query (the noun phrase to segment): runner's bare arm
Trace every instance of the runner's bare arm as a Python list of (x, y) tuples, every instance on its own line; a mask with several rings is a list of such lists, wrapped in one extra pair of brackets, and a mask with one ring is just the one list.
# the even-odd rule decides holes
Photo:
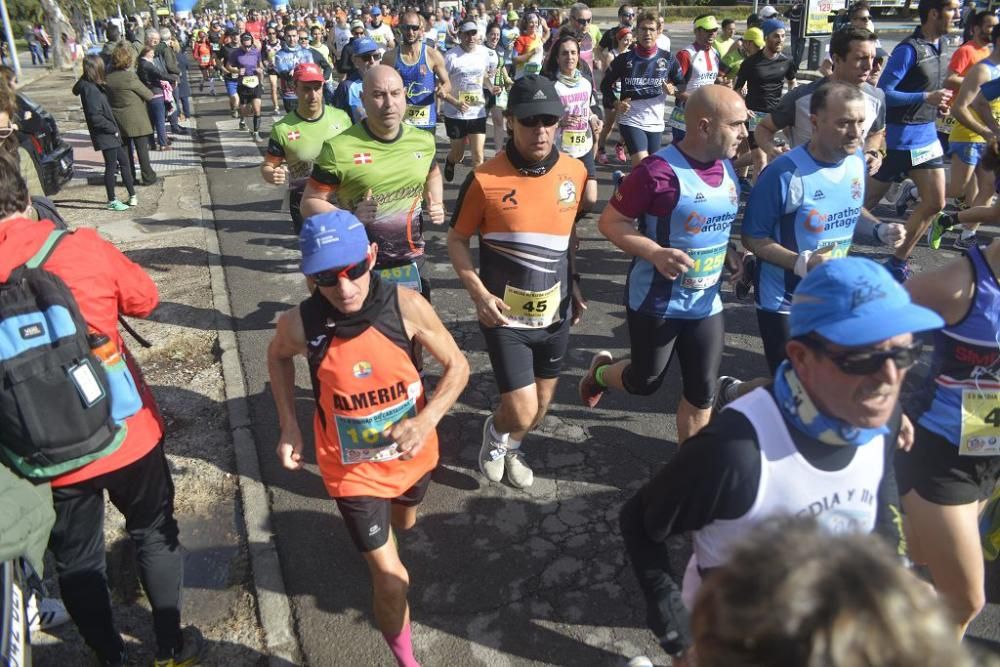
[(455, 403), (467, 383), (469, 375), (469, 366), (466, 358), (429, 303), (417, 292), (403, 288), (398, 288), (400, 312), (408, 335), (430, 353), (442, 365), (443, 373), (431, 397), (416, 417), (398, 422), (391, 427), (389, 434), (403, 453), (402, 458), (406, 459), (414, 457), (423, 445), (429, 432), (434, 429)]
[(280, 430), (279, 442), (276, 450), (283, 467), (293, 470), (301, 468), (302, 436), (297, 421), (295, 409), (295, 379), (294, 356), (306, 353), (306, 341), (299, 308), (295, 307), (283, 313), (278, 322), (274, 336), (268, 345), (267, 362), (272, 395), (278, 415)]
[(693, 265), (693, 261), (684, 251), (673, 248), (666, 248), (640, 233), (636, 227), (633, 219), (620, 213), (613, 205), (608, 204), (602, 213), (598, 223), (599, 231), (612, 243), (629, 255), (641, 258), (654, 265), (660, 273), (671, 280), (675, 279)]
[(777, 127), (771, 114), (767, 114), (759, 123), (754, 131), (754, 136), (759, 148), (761, 148), (767, 154), (769, 158), (773, 159), (787, 151), (787, 147), (778, 147), (774, 141), (775, 134), (782, 129)]
[(990, 130), (990, 135), (982, 135), (989, 141), (995, 141), (1000, 135), (1000, 123), (994, 118), (990, 107), (990, 103), (983, 95), (981, 90), (969, 105), (972, 109)]
[(445, 223), (445, 213), (443, 197), (443, 181), (440, 169), (435, 161), (433, 162), (428, 174), (424, 190), (424, 199), (426, 203), (426, 209), (432, 223), (438, 225)]
[(307, 181), (300, 206), (303, 217), (307, 218), (320, 213), (336, 210), (338, 209), (333, 203), (329, 201), (329, 197), (332, 191), (322, 184), (311, 178)]
[(980, 135), (989, 134), (989, 128), (985, 126), (978, 116), (971, 113), (970, 104), (975, 98), (981, 86), (989, 80), (989, 70), (984, 66), (977, 65), (967, 74), (952, 103), (951, 112), (957, 121), (967, 128)]
[(485, 287), (475, 269), (472, 258), (469, 238), (452, 228), (448, 231), (447, 244), (449, 256), (456, 272), (475, 305), (477, 317), (484, 326), (493, 327), (505, 325), (509, 323), (503, 313), (511, 308), (503, 300), (490, 293)]
[(959, 322), (968, 311), (970, 302), (975, 292), (975, 282), (970, 262), (964, 256), (946, 264), (937, 270), (920, 272), (911, 277), (904, 285), (914, 302), (935, 311), (950, 325)]
[[(799, 255), (793, 251), (784, 247), (771, 237), (755, 238), (743, 234), (741, 240), (744, 246), (763, 261), (779, 266), (788, 271), (794, 271)], [(808, 262), (808, 269), (814, 268), (827, 259), (834, 246), (830, 245), (813, 252)]]
[(431, 66), (437, 80), (437, 95), (443, 98), (451, 93), (451, 86), (450, 81), (445, 64), (444, 57), (440, 52), (435, 49), (427, 49), (426, 52), (431, 61)]

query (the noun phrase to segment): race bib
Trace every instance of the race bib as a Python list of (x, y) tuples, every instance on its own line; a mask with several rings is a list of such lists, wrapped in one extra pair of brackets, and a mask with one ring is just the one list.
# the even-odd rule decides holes
[(200, 63), (203, 65), (208, 65), (210, 62), (210, 55), (208, 54), (204, 54), (200, 56)]
[(543, 291), (536, 291), (524, 290), (506, 285), (503, 301), (511, 308), (504, 316), (512, 323), (531, 328), (540, 328), (548, 326), (554, 322), (558, 316), (561, 293), (559, 282), (552, 287)]
[(712, 287), (718, 283), (723, 269), (728, 243), (723, 243), (716, 246), (705, 248), (687, 249), (686, 253), (693, 259), (693, 265), (683, 276), (681, 280), (682, 287), (694, 290), (704, 290)]
[(936, 139), (930, 144), (923, 147), (910, 150), (911, 165), (916, 166), (930, 161), (943, 156), (943, 149), (939, 141)]
[(525, 63), (523, 71), (526, 74), (538, 74), (541, 70), (541, 63), (537, 62), (530, 61)]
[(508, 93), (505, 88), (501, 88), (501, 91), (496, 95), (496, 99), (495, 106), (501, 109), (506, 109), (508, 101)]
[(477, 90), (461, 91), (459, 97), (459, 101), (473, 107), (480, 106), (484, 104), (482, 89)]
[(766, 114), (762, 112), (753, 111), (749, 111), (748, 123), (750, 132), (754, 132), (754, 131)]
[(414, 262), (405, 265), (389, 268), (377, 269), (382, 280), (408, 288), (421, 293), (421, 281), (417, 264)]
[(588, 143), (588, 132), (585, 130), (573, 130), (562, 132), (562, 151), (571, 154), (580, 152), (580, 150), (586, 147)]
[(241, 80), (242, 87), (251, 88), (256, 88), (259, 84), (259, 80), (257, 76), (243, 76)]
[(844, 238), (822, 240), (819, 244), (817, 250), (825, 247), (833, 246), (832, 250), (827, 254), (831, 258), (843, 258), (847, 256), (852, 244), (852, 237), (842, 237)]
[(415, 397), (411, 397), (397, 405), (364, 417), (354, 417), (335, 414), (334, 417), (340, 446), (342, 463), (348, 465), (366, 462), (383, 462), (398, 458), (401, 454), (396, 443), (383, 433), (394, 424), (404, 419), (415, 417), (417, 413)]
[(668, 126), (682, 131), (686, 131), (685, 114), (684, 108), (680, 106), (675, 106), (672, 111), (667, 123)]
[(214, 52), (218, 52), (220, 48), (220, 45), (216, 43), (212, 43), (211, 46), (211, 50)]
[(959, 454), (965, 456), (993, 456), (1000, 455), (1000, 391), (996, 390), (981, 391), (974, 389), (964, 389), (962, 393), (962, 409)]
[(938, 116), (935, 121), (936, 129), (938, 133), (942, 133), (946, 135), (950, 135), (957, 121), (953, 115), (949, 114), (944, 116)]
[(306, 160), (296, 160), (287, 162), (286, 165), (288, 169), (289, 183), (291, 186), (291, 181), (308, 177), (311, 175), (313, 165), (312, 161)]
[(411, 105), (407, 104), (403, 122), (413, 126), (426, 126), (430, 124), (430, 114), (431, 108), (429, 105), (425, 106)]

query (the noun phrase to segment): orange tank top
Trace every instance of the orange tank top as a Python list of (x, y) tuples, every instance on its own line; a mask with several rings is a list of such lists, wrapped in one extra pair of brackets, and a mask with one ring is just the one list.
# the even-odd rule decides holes
[(424, 475), (436, 467), (438, 459), (438, 442), (435, 430), (429, 433), (420, 452), (413, 459), (400, 460), (396, 444), (382, 432), (397, 421), (416, 416), (426, 403), (421, 379), (413, 362), (398, 307), (396, 286), (373, 285), (376, 290), (388, 289), (391, 293), (371, 324), (361, 334), (348, 338), (332, 335), (336, 327), (328, 328), (323, 311), (333, 312), (332, 307), (318, 291), (302, 305), (303, 322), (309, 347), (310, 369), (316, 403), (314, 426), (317, 460), (328, 493), (334, 497), (367, 496), (393, 499), (407, 491)]

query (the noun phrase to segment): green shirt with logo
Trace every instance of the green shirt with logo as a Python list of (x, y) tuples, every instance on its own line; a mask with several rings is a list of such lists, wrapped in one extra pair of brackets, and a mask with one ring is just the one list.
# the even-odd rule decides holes
[(421, 215), (424, 188), (435, 157), (435, 139), (433, 133), (403, 124), (396, 139), (388, 141), (373, 137), (363, 121), (325, 143), (313, 166), (312, 179), (336, 192), (336, 206), (353, 212), (370, 189), (377, 206), (375, 221), (367, 227), (369, 239), (379, 245), (376, 267), (395, 266), (412, 261), (424, 255)]
[(288, 166), (290, 182), (294, 188), (296, 180), (302, 182), (311, 175), (313, 163), (319, 155), (325, 143), (351, 127), (350, 117), (343, 111), (331, 106), (324, 106), (321, 116), (313, 120), (302, 119), (294, 110), (273, 125), (266, 154), (267, 161), (275, 165), (284, 163)]

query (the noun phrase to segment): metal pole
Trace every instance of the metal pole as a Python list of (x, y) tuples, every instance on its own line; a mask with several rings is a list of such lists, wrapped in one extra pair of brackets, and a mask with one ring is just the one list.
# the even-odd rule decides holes
[(6, 0), (0, 0), (0, 14), (2, 14), (3, 27), (14, 69), (16, 77), (19, 79), (21, 78), (21, 69), (10, 21), (6, 3)]
[(98, 40), (95, 21), (94, 19), (91, 5), (90, 0), (86, 0), (87, 9), (90, 22), (90, 27), (92, 40), (92, 44), (97, 44)]

